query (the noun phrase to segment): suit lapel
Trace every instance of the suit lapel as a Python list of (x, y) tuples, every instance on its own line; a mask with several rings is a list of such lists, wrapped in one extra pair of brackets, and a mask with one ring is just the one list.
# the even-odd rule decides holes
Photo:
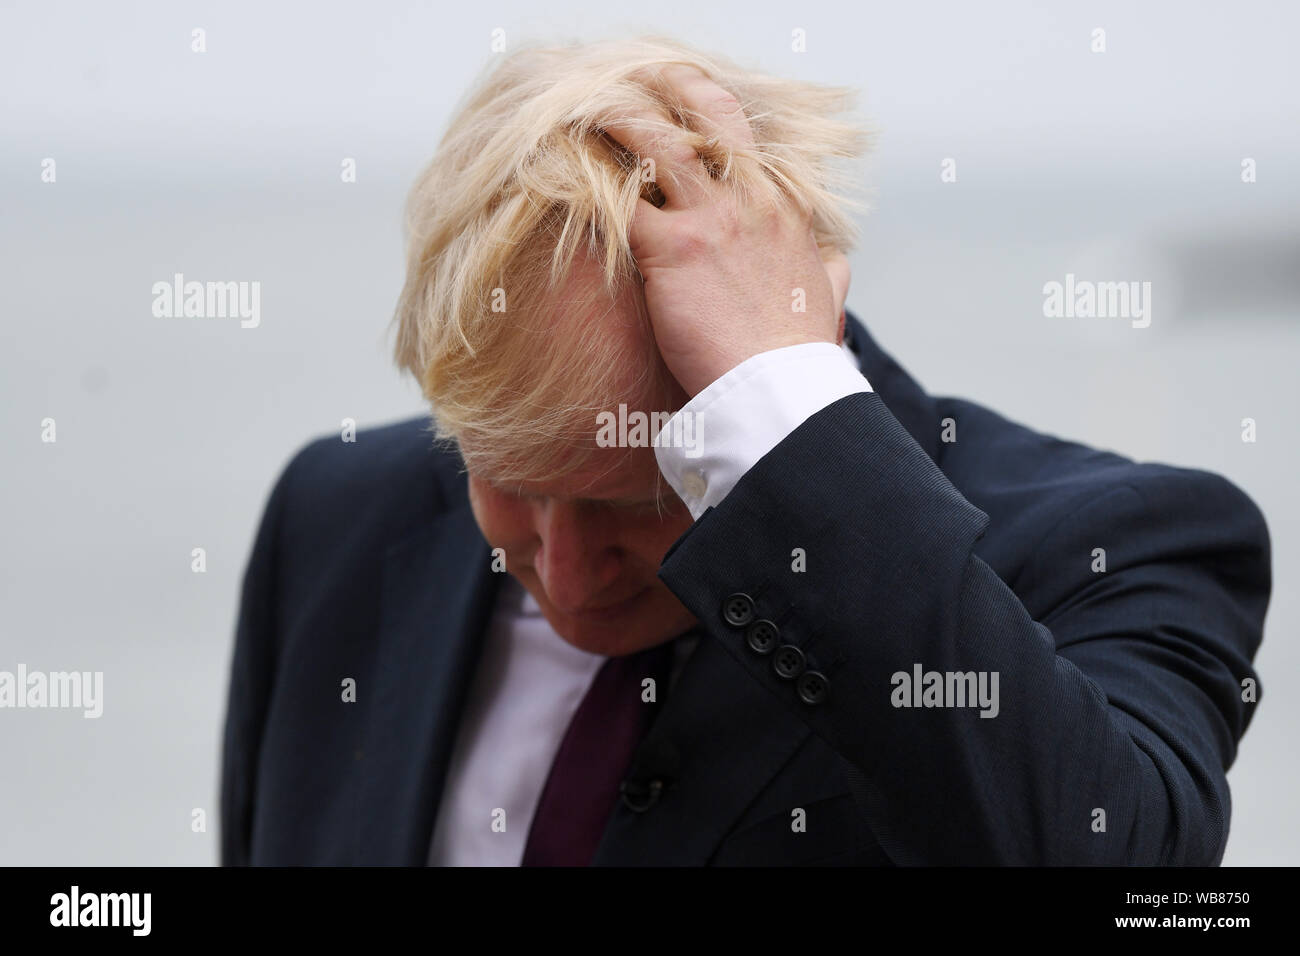
[(362, 755), (356, 819), (356, 860), (363, 864), (423, 865), (427, 859), (434, 822), (465, 699), (483, 642), (497, 587), (504, 575), (491, 573), (489, 547), (480, 532), (467, 503), (441, 514), (433, 523), (392, 548), (386, 555), (380, 625), (376, 648), (377, 674)]

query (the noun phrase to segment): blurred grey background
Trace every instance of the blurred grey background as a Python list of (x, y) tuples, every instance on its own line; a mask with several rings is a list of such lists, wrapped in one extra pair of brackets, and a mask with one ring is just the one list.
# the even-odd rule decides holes
[[(265, 496), (281, 466), (300, 444), (353, 417), (361, 428), (422, 412), (418, 389), (393, 371), (386, 328), (403, 276), (401, 201), (467, 86), (491, 63), (492, 30), (503, 29), (506, 43), (659, 31), (779, 74), (854, 86), (880, 135), (862, 175), (874, 198), (854, 264), (850, 303), (882, 344), (932, 392), (970, 397), (1038, 429), (1146, 458), (1224, 473), (1260, 503), (1274, 536), (1275, 588), (1261, 654), (1263, 697), (1234, 767), (1229, 864), (1300, 864), (1295, 743), (1300, 499), (1296, 494), (1300, 284), (1300, 91), (1293, 45), (1300, 15), (1291, 3), (1070, 3), (658, 2), (651, 7), (505, 1), (489, 4), (343, 3), (3, 3), (0, 7), (0, 383), (4, 489), (0, 504), (0, 669), (104, 671), (104, 716), (92, 721), (72, 711), (0, 710), (0, 862), (11, 864), (208, 864), (216, 861), (219, 740), (240, 579)], [(150, 286), (179, 272), (192, 279), (261, 281), (261, 326), (244, 330), (237, 319), (155, 319)], [(1070, 273), (1081, 279), (1152, 281), (1152, 321), (1044, 318), (1042, 285)], [(190, 571), (194, 547), (207, 549), (207, 573)], [(41, 442), (43, 418), (57, 420), (57, 443)], [(1258, 441), (1242, 442), (1241, 420), (1256, 419)], [(207, 832), (192, 832), (192, 809), (207, 810)], [(956, 160), (957, 182), (940, 182), (944, 159)], [(806, 30), (807, 52), (791, 52), (793, 29)], [(356, 183), (341, 181), (343, 159), (356, 159)], [(206, 30), (206, 53), (191, 51), (193, 29)], [(44, 159), (56, 160), (57, 182), (41, 182)], [(1105, 29), (1106, 52), (1091, 53), (1094, 28)], [(1256, 161), (1257, 182), (1242, 183), (1245, 158)]]

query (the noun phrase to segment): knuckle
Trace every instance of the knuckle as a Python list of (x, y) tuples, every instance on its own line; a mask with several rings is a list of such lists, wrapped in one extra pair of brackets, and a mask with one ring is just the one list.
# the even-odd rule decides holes
[(713, 97), (712, 106), (718, 113), (729, 116), (735, 114), (743, 112), (741, 104), (737, 97), (729, 91), (721, 90)]
[(675, 255), (686, 257), (697, 255), (705, 249), (708, 241), (704, 230), (700, 229), (694, 217), (681, 216), (667, 230), (668, 245)]

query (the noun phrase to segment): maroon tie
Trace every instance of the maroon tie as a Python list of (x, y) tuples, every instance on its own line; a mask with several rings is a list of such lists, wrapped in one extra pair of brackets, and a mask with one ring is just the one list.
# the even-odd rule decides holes
[[(618, 796), (619, 786), (635, 751), (667, 693), (674, 640), (630, 655), (611, 658), (601, 667), (568, 726), (539, 799), (523, 855), (521, 866), (589, 866)], [(656, 702), (642, 702), (643, 679), (654, 678)]]

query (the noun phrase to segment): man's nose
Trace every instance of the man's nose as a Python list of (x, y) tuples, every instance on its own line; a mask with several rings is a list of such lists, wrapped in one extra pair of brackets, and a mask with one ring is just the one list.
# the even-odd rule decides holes
[(590, 510), (574, 503), (549, 501), (540, 506), (536, 526), (542, 543), (535, 560), (535, 567), (551, 603), (563, 614), (592, 609), (594, 605), (627, 596), (607, 593), (620, 575), (622, 563), (621, 550), (613, 540), (605, 523)]

